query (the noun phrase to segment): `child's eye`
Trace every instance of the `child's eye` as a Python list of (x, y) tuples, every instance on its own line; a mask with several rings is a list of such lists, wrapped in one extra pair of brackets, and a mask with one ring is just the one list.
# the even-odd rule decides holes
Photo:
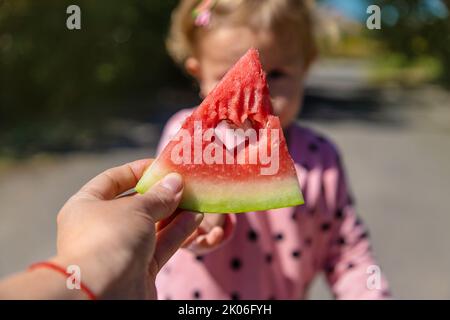
[(286, 75), (283, 71), (275, 69), (270, 72), (269, 72), (267, 76), (268, 80), (276, 80), (281, 78), (285, 76)]

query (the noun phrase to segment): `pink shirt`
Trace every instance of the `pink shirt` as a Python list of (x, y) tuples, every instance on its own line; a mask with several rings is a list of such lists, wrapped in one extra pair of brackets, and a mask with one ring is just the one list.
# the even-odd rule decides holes
[[(286, 132), (289, 150), (295, 164), (305, 201), (304, 205), (261, 212), (251, 212), (235, 215), (229, 215), (226, 240), (216, 249), (200, 256), (187, 249), (180, 249), (158, 275), (157, 286), (159, 299), (300, 299), (305, 298), (311, 282), (318, 273), (325, 272), (326, 278), (335, 297), (339, 299), (381, 299), (390, 297), (388, 285), (384, 277), (371, 274), (377, 265), (374, 260), (369, 241), (367, 229), (355, 212), (351, 195), (337, 149), (332, 143), (311, 130), (293, 124)], [(159, 152), (179, 129), (182, 123), (193, 110), (185, 109), (175, 114), (166, 125), (159, 146)]]

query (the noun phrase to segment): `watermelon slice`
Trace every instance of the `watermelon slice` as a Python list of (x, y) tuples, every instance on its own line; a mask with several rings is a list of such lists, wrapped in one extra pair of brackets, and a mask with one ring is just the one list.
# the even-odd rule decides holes
[(146, 171), (135, 188), (137, 192), (144, 193), (153, 185), (168, 173), (177, 172), (183, 176), (185, 186), (180, 208), (195, 211), (211, 213), (235, 213), (265, 210), (304, 204), (293, 162), (289, 154), (279, 119), (270, 113), (272, 109), (266, 79), (259, 60), (258, 52), (251, 48), (235, 65), (215, 88), (185, 121), (177, 134), (166, 146), (159, 156)]

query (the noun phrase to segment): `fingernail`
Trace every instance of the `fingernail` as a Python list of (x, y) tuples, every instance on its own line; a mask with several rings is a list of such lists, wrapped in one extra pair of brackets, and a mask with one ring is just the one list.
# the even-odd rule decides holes
[(200, 223), (203, 219), (204, 217), (203, 213), (196, 213), (195, 218), (196, 223)]
[(190, 211), (183, 211), (183, 213), (185, 213), (190, 214), (194, 216), (194, 219), (196, 223), (200, 223), (203, 219), (204, 218), (204, 214), (202, 213)]
[(171, 173), (167, 175), (166, 175), (161, 182), (161, 185), (175, 193), (177, 193), (182, 190), (183, 184), (183, 183), (181, 175), (177, 173)]

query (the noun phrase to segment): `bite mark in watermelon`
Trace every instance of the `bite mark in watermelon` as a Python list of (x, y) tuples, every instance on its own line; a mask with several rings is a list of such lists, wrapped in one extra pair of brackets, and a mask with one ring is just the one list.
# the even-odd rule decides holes
[[(177, 134), (166, 146), (159, 156), (146, 171), (135, 188), (137, 192), (144, 193), (152, 186), (170, 172), (178, 172), (184, 177), (184, 194), (179, 206), (183, 209), (211, 213), (235, 213), (264, 210), (299, 205), (304, 203), (293, 162), (290, 156), (278, 117), (271, 114), (272, 107), (265, 76), (260, 63), (258, 53), (255, 49), (250, 49), (225, 76), (222, 80), (185, 121)], [(231, 142), (225, 134), (229, 129), (237, 129)]]

